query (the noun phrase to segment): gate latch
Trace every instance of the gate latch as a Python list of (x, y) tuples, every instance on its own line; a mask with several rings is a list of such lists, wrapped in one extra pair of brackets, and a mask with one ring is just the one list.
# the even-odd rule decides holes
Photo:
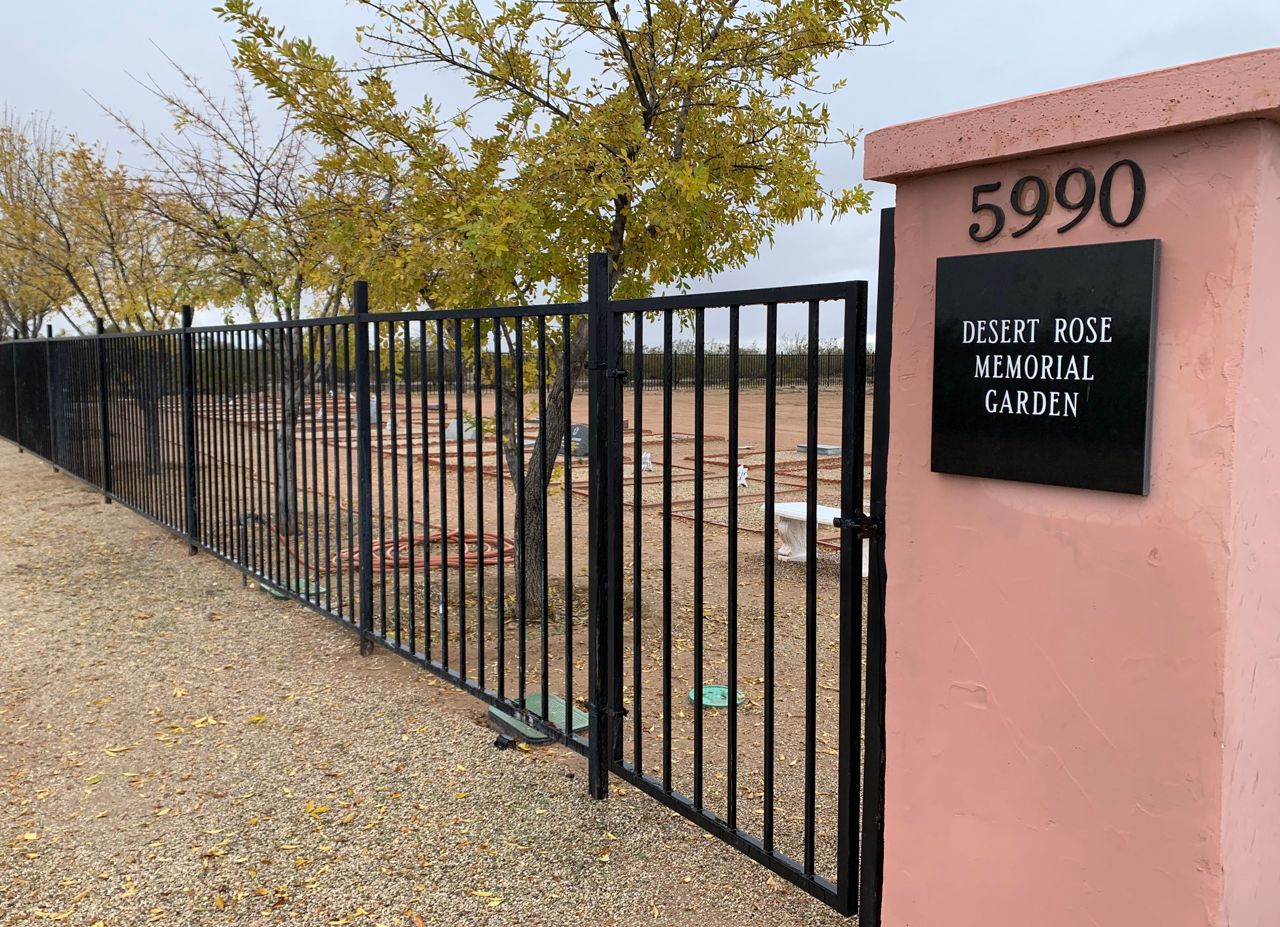
[(857, 528), (859, 539), (869, 539), (882, 536), (884, 524), (883, 519), (861, 513), (851, 516), (838, 516), (833, 521), (833, 526), (839, 529), (852, 528)]
[(618, 380), (624, 384), (628, 381), (629, 377), (628, 371), (624, 368), (613, 368), (606, 364), (595, 364), (589, 363), (585, 366), (587, 370), (600, 370), (604, 372), (607, 377)]

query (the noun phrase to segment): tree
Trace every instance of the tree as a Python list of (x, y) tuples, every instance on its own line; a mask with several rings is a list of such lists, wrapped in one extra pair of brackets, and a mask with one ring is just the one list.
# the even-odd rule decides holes
[[(401, 201), (418, 247), (430, 248), (432, 277), (420, 280), (428, 305), (520, 304), (535, 297), (580, 298), (585, 288), (587, 252), (608, 252), (611, 288), (628, 297), (744, 264), (769, 240), (775, 227), (811, 214), (837, 215), (870, 208), (866, 190), (824, 188), (814, 156), (829, 134), (829, 111), (815, 97), (839, 88), (821, 80), (823, 62), (869, 43), (890, 25), (896, 0), (803, 0), (745, 3), (734, 0), (643, 0), (634, 4), (502, 0), (483, 12), (473, 0), (357, 0), (373, 17), (357, 34), (368, 56), (359, 67), (344, 69), (305, 39), (290, 37), (247, 0), (228, 0), (218, 12), (238, 28), (237, 61), (354, 172), (391, 174), (416, 194)], [(508, 455), (530, 486), (546, 486), (562, 444), (563, 413), (589, 349), (585, 324), (569, 330), (568, 363), (555, 370), (536, 446), (526, 466), (521, 448), (504, 435)], [(468, 107), (446, 119), (429, 100), (409, 108), (399, 104), (390, 76), (409, 65), (444, 70), (467, 82), (475, 104), (498, 113), (491, 130), (474, 128)], [(522, 550), (518, 567), (535, 614), (543, 607), (540, 559)], [(524, 520), (534, 543), (544, 528), (534, 492), (524, 500)]]
[[(298, 320), (309, 311), (322, 316), (340, 313), (350, 275), (339, 231), (347, 221), (352, 199), (343, 175), (318, 163), (294, 120), (286, 115), (274, 129), (264, 126), (254, 106), (251, 86), (242, 73), (235, 72), (230, 100), (219, 99), (192, 74), (171, 61), (182, 89), (174, 92), (154, 83), (146, 86), (167, 109), (173, 121), (173, 133), (154, 135), (122, 114), (112, 113), (150, 158), (148, 206), (153, 214), (190, 238), (208, 263), (207, 274), (211, 299), (227, 307), (238, 305), (253, 319)], [(280, 530), (293, 535), (300, 530), (296, 426), (306, 394), (320, 373), (317, 361), (303, 350), (303, 333), (286, 328), (270, 336), (270, 348), (276, 356), (274, 367), (282, 375), (280, 417), (275, 437), (275, 525)]]
[(166, 327), (176, 319), (180, 304), (191, 297), (201, 261), (185, 236), (146, 211), (147, 183), (109, 161), (99, 149), (53, 131), (45, 120), (36, 118), (23, 123), (7, 116), (0, 130), (0, 240), (1, 264), (20, 274), (26, 306), (43, 306), (45, 316), (57, 310), (76, 332), (91, 328), (94, 317), (102, 317), (118, 329)]

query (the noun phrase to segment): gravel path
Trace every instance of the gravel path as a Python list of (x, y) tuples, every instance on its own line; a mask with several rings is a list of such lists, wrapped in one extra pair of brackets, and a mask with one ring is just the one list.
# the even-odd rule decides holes
[(316, 925), (562, 925), (591, 924), (804, 925), (850, 923), (633, 790), (614, 782), (611, 800), (595, 804), (585, 794), (585, 763), (562, 748), (496, 751), (480, 704), (388, 652), (361, 659), (354, 635), (311, 612), (242, 587), (237, 572), (206, 555), (190, 558), (182, 542), (29, 456), (0, 442), (0, 925), (54, 922), (83, 925), (262, 923), (266, 918)]

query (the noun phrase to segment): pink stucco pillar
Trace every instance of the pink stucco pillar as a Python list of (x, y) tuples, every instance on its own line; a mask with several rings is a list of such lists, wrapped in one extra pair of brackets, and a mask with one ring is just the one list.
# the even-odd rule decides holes
[[(887, 785), (883, 915), (886, 927), (1271, 927), (1280, 925), (1280, 105), (1280, 48), (1049, 93), (877, 131), (866, 141), (866, 175), (897, 184), (896, 279), (887, 529)], [(1161, 240), (1150, 491), (1146, 497), (935, 473), (930, 468), (935, 273), (938, 257), (1151, 238)], [(1020, 238), (1010, 234), (1027, 220), (1009, 212), (1009, 229), (985, 244), (969, 236), (973, 187), (999, 180), (1003, 198), (1020, 176), (1054, 179), (1077, 165), (1100, 175), (1122, 158), (1143, 166), (1147, 198), (1138, 219), (1122, 229), (1107, 225), (1096, 206), (1077, 227), (1058, 233), (1072, 213), (1055, 204), (1038, 227)]]

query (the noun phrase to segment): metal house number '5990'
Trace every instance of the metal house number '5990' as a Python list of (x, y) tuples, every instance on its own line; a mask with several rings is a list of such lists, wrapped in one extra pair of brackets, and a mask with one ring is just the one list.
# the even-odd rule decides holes
[[(1111, 227), (1122, 228), (1134, 222), (1140, 213), (1145, 199), (1145, 180), (1141, 168), (1132, 160), (1124, 159), (1113, 164), (1104, 172), (1100, 186), (1091, 170), (1077, 166), (1066, 170), (1057, 179), (1054, 190), (1054, 201), (1064, 209), (1076, 212), (1075, 216), (1056, 230), (1064, 234), (1082, 221), (1091, 210), (1096, 200), (1103, 218)], [(1011, 234), (1014, 238), (1027, 234), (1043, 220), (1050, 206), (1048, 184), (1040, 176), (1028, 175), (1017, 180), (1011, 188), (1009, 205), (1013, 212), (1031, 220)], [(993, 202), (980, 202), (980, 197), (999, 191), (1002, 185), (1000, 181), (973, 186), (972, 212), (979, 217), (989, 213), (992, 223), (984, 233), (981, 220), (969, 226), (969, 237), (976, 242), (987, 242), (999, 235), (1005, 228), (1006, 216), (1003, 207)], [(1131, 176), (1132, 192), (1128, 214), (1121, 218), (1116, 218), (1112, 193), (1116, 175), (1123, 167)], [(1081, 182), (1073, 184), (1073, 179), (1079, 177)]]

